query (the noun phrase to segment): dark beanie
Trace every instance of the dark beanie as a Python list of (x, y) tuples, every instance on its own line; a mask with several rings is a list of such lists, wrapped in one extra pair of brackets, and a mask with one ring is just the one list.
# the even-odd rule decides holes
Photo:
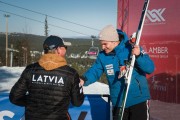
[(66, 47), (66, 45), (64, 43), (63, 39), (57, 36), (56, 36), (50, 35), (52, 36), (47, 37), (43, 44), (43, 49), (46, 50), (50, 50), (54, 49), (58, 47)]

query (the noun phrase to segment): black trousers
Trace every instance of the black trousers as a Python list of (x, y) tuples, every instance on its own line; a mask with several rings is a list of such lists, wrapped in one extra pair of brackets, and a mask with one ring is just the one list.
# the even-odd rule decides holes
[[(123, 120), (148, 120), (150, 119), (149, 112), (149, 104), (148, 102), (150, 101), (147, 101), (140, 103), (127, 108), (125, 108), (123, 118)], [(119, 112), (120, 108), (118, 107), (114, 107), (113, 110), (113, 120), (119, 120)]]

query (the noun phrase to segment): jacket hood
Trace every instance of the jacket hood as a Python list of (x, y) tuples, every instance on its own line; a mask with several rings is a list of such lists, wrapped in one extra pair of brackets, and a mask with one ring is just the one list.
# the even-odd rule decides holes
[(56, 54), (53, 54), (49, 53), (47, 54), (43, 54), (45, 55), (41, 56), (40, 60), (38, 61), (41, 67), (42, 67), (46, 70), (52, 70), (62, 66), (67, 65), (67, 63), (65, 59), (66, 58), (61, 57)]
[(117, 29), (118, 34), (119, 36), (123, 36), (123, 38), (121, 40), (121, 44), (125, 44), (129, 43), (129, 38), (127, 34), (121, 30), (119, 29)]

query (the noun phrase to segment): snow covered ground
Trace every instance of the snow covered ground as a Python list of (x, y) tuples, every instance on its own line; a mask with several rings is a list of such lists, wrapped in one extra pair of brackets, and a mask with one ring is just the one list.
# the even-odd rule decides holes
[[(151, 116), (151, 120), (180, 120), (180, 104), (167, 103), (156, 100), (151, 100), (150, 106), (151, 104), (150, 110)], [(0, 92), (9, 92), (11, 88), (18, 79), (24, 69), (24, 67), (0, 67)], [(95, 83), (90, 85), (86, 87), (84, 87), (84, 93), (87, 94), (109, 94), (109, 89), (108, 85), (97, 82)]]
[(24, 69), (24, 67), (7, 67), (3, 66), (5, 67), (0, 67), (0, 92), (9, 92), (11, 88), (18, 79), (19, 78), (21, 74)]

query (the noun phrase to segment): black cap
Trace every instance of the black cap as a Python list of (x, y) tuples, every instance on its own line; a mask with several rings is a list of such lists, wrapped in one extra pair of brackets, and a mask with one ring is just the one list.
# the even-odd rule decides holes
[(66, 46), (62, 38), (59, 38), (61, 37), (50, 35), (52, 36), (47, 37), (43, 44), (44, 51), (45, 50), (50, 50), (54, 49), (58, 47), (66, 47)]

